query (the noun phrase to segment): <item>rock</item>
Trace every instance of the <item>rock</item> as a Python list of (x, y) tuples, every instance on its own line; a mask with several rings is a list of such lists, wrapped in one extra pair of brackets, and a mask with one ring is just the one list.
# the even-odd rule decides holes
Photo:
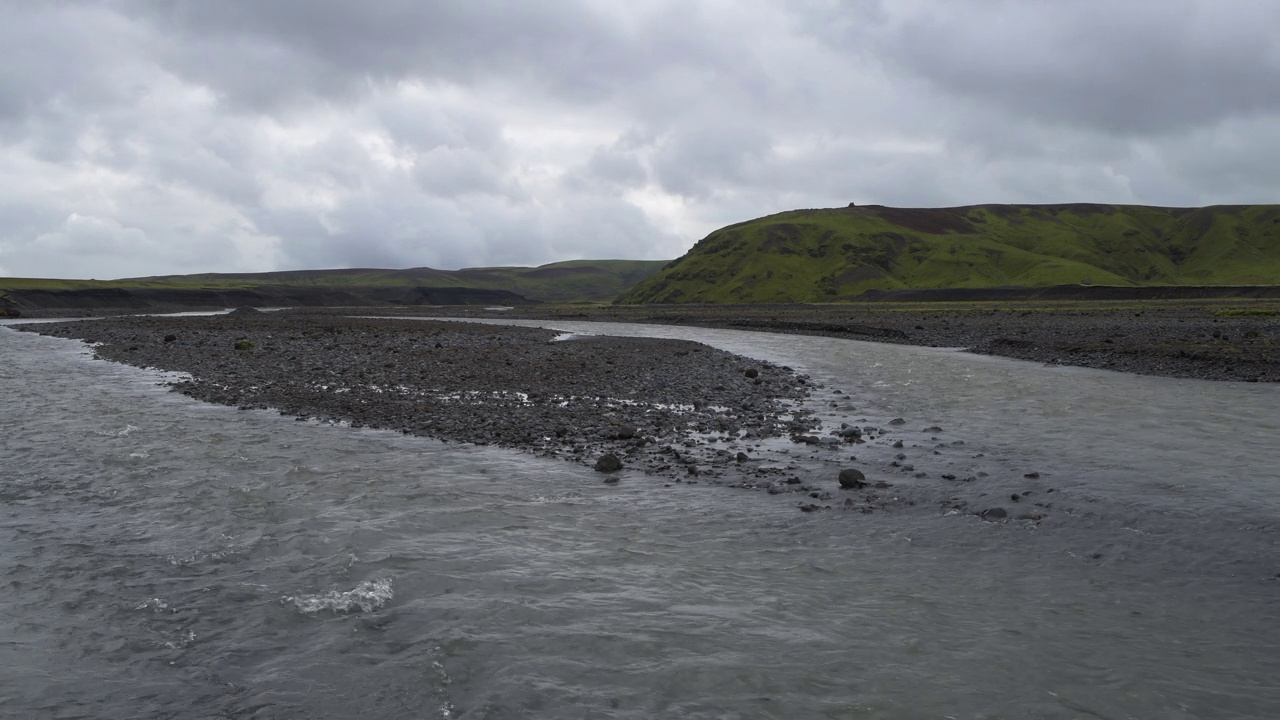
[(619, 480), (618, 476), (610, 476), (603, 480), (604, 484), (618, 484)]
[(892, 447), (897, 448), (902, 448), (905, 446), (904, 445), (903, 441), (899, 440), (893, 443)]
[(616, 472), (622, 469), (623, 465), (620, 459), (614, 453), (609, 453), (600, 457), (594, 465), (594, 469), (599, 472)]
[(615, 439), (626, 440), (635, 438), (638, 432), (635, 427), (627, 425), (620, 425), (615, 432)]
[(840, 471), (838, 478), (841, 489), (860, 489), (867, 486), (866, 477), (862, 472), (856, 469), (845, 469)]
[(744, 371), (745, 377), (752, 379), (756, 379), (759, 375), (759, 371), (755, 368), (749, 368)]
[(749, 456), (744, 452), (738, 452), (735, 457), (736, 461), (739, 463), (744, 463), (750, 460)]
[(979, 516), (988, 521), (993, 521), (1008, 518), (1008, 513), (1004, 508), (998, 507), (993, 507), (979, 513)]
[(1026, 473), (1023, 477), (1027, 479), (1038, 479), (1041, 475), (1037, 472), (1032, 472)]
[(168, 334), (163, 337), (163, 341), (166, 343), (170, 343), (177, 340), (176, 334)]
[(922, 432), (929, 433), (936, 433), (944, 431), (940, 426), (931, 426), (923, 429)]
[(904, 418), (899, 417), (893, 419), (889, 421), (888, 425), (904, 425), (906, 422)]

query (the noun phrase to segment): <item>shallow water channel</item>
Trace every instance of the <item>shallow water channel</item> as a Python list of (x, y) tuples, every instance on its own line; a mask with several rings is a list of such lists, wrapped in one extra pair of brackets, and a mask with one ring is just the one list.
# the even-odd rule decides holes
[[(564, 331), (688, 338), (804, 371), (822, 386), (810, 403), (827, 422), (907, 420), (905, 427), (942, 426), (939, 443), (909, 443), (903, 452), (932, 470), (984, 474), (964, 489), (970, 499), (1008, 506), (1010, 492), (1056, 497), (1044, 522), (992, 522), (926, 502), (879, 513), (798, 512), (793, 502), (751, 491), (663, 482), (636, 473), (609, 487), (590, 468), (524, 455), (206, 405), (166, 391), (160, 374), (97, 361), (78, 343), (0, 329), (0, 707), (14, 717), (774, 718), (1270, 718), (1280, 712), (1280, 387), (1163, 379), (1033, 365), (942, 350), (733, 331), (555, 322)], [(884, 451), (867, 448), (868, 475), (891, 472)], [(917, 490), (922, 499), (947, 491), (932, 477)], [(892, 477), (907, 493), (913, 476)]]

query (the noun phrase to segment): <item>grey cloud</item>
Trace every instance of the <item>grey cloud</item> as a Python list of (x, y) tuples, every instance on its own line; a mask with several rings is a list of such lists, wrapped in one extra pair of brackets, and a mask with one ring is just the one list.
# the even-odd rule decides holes
[(449, 198), (472, 194), (498, 195), (512, 197), (522, 194), (514, 183), (507, 180), (504, 168), (493, 162), (489, 156), (466, 148), (456, 149), (444, 147), (437, 147), (417, 157), (414, 178), (419, 187), (436, 197)]
[(752, 166), (769, 151), (770, 137), (763, 130), (744, 124), (720, 126), (709, 124), (700, 124), (673, 132), (659, 143), (654, 158), (654, 169), (659, 182), (666, 191), (693, 198), (704, 198), (713, 194), (718, 188), (731, 186), (747, 180), (754, 172)]
[(513, 82), (547, 88), (563, 95), (585, 97), (607, 94), (625, 76), (648, 72), (645, 64), (620, 28), (588, 3), (572, 0), (532, 3), (461, 0), (434, 2), (391, 0), (360, 4), (337, 0), (280, 0), (268, 3), (238, 0), (211, 3), (200, 0), (135, 0), (124, 5), (132, 15), (182, 39), (171, 43), (166, 53), (170, 66), (193, 80), (209, 84), (233, 103), (266, 110), (307, 96), (346, 99), (366, 93), (371, 84), (392, 83), (412, 77), (431, 77), (462, 83), (493, 81)]
[(0, 221), (0, 266), (20, 274), (141, 274), (292, 267), (535, 264), (573, 257), (674, 257), (714, 227), (785, 209), (864, 202), (911, 206), (1001, 202), (1117, 201), (1162, 204), (1267, 201), (1280, 193), (1280, 50), (1269, 31), (1280, 24), (1280, 11), (1265, 3), (1109, 2), (875, 0), (715, 3), (652, 0), (612, 5), (582, 0), (539, 3), (299, 0), (70, 0), (54, 3), (0, 2)]
[(639, 152), (625, 149), (625, 144), (620, 142), (608, 147), (598, 147), (582, 165), (570, 169), (563, 181), (563, 187), (572, 192), (595, 194), (605, 191), (612, 192), (623, 192), (644, 187), (649, 181), (649, 174), (641, 160)]
[(888, 29), (876, 42), (883, 56), (900, 70), (926, 78), (939, 90), (1001, 105), (1009, 111), (1052, 123), (1081, 125), (1122, 134), (1163, 133), (1243, 114), (1266, 112), (1280, 108), (1280, 41), (1273, 29), (1280, 26), (1280, 6), (1260, 3), (1211, 3), (1182, 0), (1142, 0), (1122, 3), (1094, 0), (1075, 2), (1012, 2), (1008, 0), (983, 0), (931, 6)]

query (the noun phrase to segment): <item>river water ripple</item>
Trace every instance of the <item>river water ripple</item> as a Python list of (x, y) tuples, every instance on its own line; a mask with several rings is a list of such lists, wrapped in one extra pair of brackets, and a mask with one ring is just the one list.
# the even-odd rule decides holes
[(320, 424), (199, 403), (165, 390), (161, 374), (95, 361), (80, 344), (0, 328), (0, 464), (0, 708), (13, 717), (746, 718), (1264, 718), (1280, 716), (1280, 442), (1280, 389), (1044, 367), (939, 350), (743, 332), (556, 322), (558, 330), (687, 338), (801, 369), (825, 385), (812, 402), (833, 423), (845, 415), (941, 426), (959, 449), (931, 461), (990, 473), (975, 487), (997, 499), (1028, 486), (1021, 472), (1034, 470), (1070, 500), (1042, 524), (995, 523), (925, 505), (882, 513), (803, 512), (762, 493), (660, 482), (636, 474), (608, 487), (588, 468), (509, 452)]

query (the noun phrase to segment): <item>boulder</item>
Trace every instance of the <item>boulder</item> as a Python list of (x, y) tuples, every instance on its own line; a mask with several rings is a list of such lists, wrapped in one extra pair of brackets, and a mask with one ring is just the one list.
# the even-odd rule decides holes
[(860, 489), (867, 486), (866, 477), (862, 472), (856, 469), (845, 469), (840, 471), (838, 479), (841, 489)]
[(594, 465), (594, 469), (599, 472), (615, 472), (619, 471), (624, 467), (621, 461), (614, 453), (609, 453), (600, 457)]

